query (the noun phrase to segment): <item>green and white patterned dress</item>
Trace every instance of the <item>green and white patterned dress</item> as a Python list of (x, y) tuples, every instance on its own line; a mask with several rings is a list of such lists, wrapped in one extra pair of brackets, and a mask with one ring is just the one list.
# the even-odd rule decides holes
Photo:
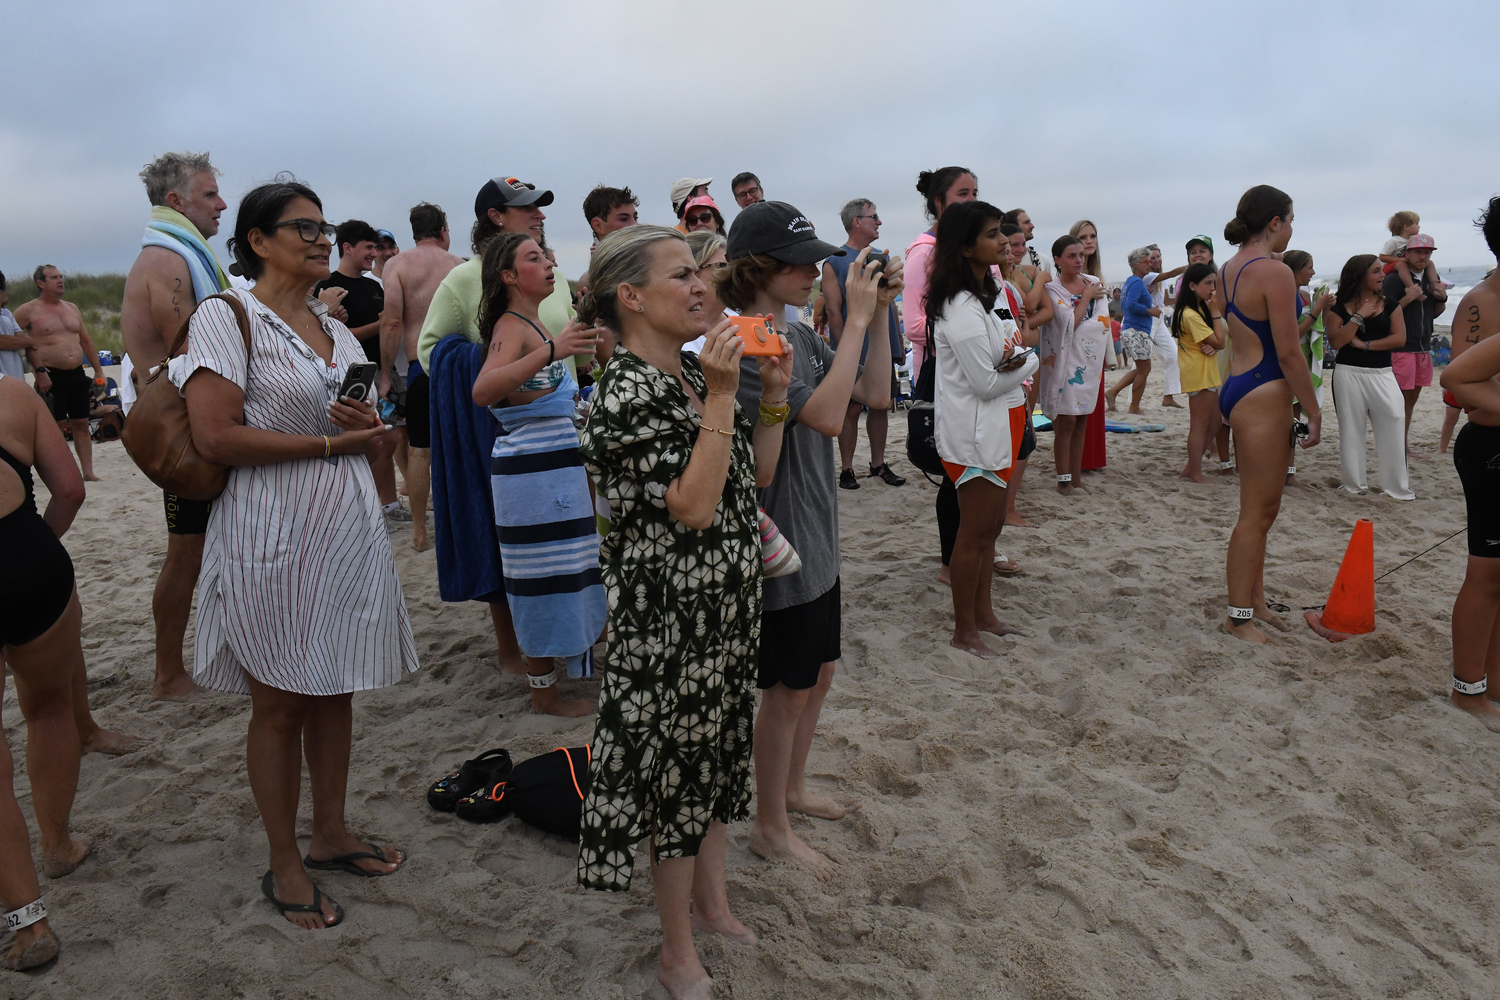
[[(600, 566), (610, 606), (609, 649), (605, 658), (588, 791), (583, 807), (578, 879), (585, 888), (628, 890), (637, 842), (654, 833), (658, 859), (695, 856), (710, 821), (728, 822), (748, 818), (756, 659), (760, 633), (762, 572), (751, 438), (754, 426), (738, 407), (727, 483), (710, 528), (695, 531), (672, 518), (665, 503), (667, 488), (685, 472), (701, 421), (677, 379), (620, 347), (609, 361), (592, 398), (579, 449), (600, 496), (609, 502), (612, 526), (600, 549)], [(702, 398), (707, 389), (696, 356), (683, 354), (683, 377)]]

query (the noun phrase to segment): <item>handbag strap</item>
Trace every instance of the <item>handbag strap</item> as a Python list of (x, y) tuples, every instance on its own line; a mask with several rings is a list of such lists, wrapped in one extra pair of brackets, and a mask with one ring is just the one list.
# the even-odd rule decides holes
[(170, 360), (178, 355), (186, 341), (192, 317), (204, 303), (216, 299), (226, 302), (231, 308), (245, 344), (246, 352), (246, 368), (247, 378), (252, 355), (251, 338), (248, 315), (243, 305), (236, 296), (223, 293), (218, 293), (207, 297), (196, 304), (193, 311), (183, 322), (167, 352), (166, 357), (146, 381), (150, 383), (166, 371)]

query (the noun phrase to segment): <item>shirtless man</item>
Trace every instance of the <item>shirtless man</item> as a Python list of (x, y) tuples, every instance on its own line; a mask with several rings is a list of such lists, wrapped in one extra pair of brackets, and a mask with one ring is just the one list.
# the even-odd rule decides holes
[[(84, 480), (99, 481), (93, 470), (89, 418), (93, 384), (105, 385), (104, 374), (94, 345), (85, 328), (81, 312), (77, 306), (62, 299), (65, 289), (65, 278), (54, 265), (40, 265), (33, 274), (41, 296), (23, 305), (15, 311), (15, 321), (32, 341), (27, 351), (28, 359), (36, 371), (37, 388), (42, 392), (52, 391), (54, 416), (60, 429), (66, 430), (69, 424)], [(94, 369), (95, 378), (92, 383), (82, 369), (85, 358)]]
[(423, 551), (427, 546), (426, 514), (430, 481), (430, 432), (429, 381), (418, 360), (418, 340), (434, 294), (444, 278), (463, 260), (449, 252), (450, 239), (446, 215), (440, 207), (424, 202), (411, 209), (410, 218), (415, 246), (390, 259), (384, 270), (384, 305), (380, 321), (381, 397), (389, 392), (392, 367), (400, 347), (408, 358), (406, 431), (408, 450), (406, 485), (411, 507), (413, 549)]
[[(163, 493), (168, 538), (166, 554), (152, 598), (156, 634), (155, 676), (151, 692), (156, 699), (178, 699), (196, 690), (183, 664), (183, 644), (193, 594), (199, 574), (210, 504)], [(150, 369), (165, 357), (171, 341), (196, 306), (198, 290), (186, 256), (163, 245), (145, 245), (127, 277), (121, 310), (121, 333), (127, 355), (143, 382)], [(218, 193), (217, 173), (204, 154), (166, 153), (145, 168), (141, 175), (154, 211), (162, 206), (186, 218), (203, 238), (203, 245), (219, 231), (219, 217), (227, 206)], [(207, 293), (216, 278), (201, 268), (197, 285)]]

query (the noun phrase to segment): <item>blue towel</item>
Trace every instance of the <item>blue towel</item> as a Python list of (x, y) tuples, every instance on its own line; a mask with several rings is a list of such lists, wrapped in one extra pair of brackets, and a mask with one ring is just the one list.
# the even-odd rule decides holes
[(496, 426), (488, 411), (472, 403), (472, 388), (484, 362), (485, 348), (456, 333), (445, 336), (431, 351), (429, 371), (431, 430), (431, 480), (439, 590), (444, 602), (480, 600), (496, 603), (503, 600), (501, 563), (489, 479), (489, 463)]
[(551, 393), (528, 404), (490, 409), (503, 430), (494, 440), (491, 456), (491, 479), (505, 589), (521, 649), (529, 657), (575, 657), (585, 652), (600, 638), (608, 610), (598, 562), (599, 545), (588, 481), (578, 450), (579, 440), (574, 420), (576, 383), (570, 375)]

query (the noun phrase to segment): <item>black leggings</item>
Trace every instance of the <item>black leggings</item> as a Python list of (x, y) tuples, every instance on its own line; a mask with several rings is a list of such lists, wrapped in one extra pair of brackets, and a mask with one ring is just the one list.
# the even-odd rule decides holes
[(949, 477), (944, 476), (936, 498), (936, 515), (940, 538), (942, 565), (949, 566), (960, 525), (960, 508), (956, 488)]

